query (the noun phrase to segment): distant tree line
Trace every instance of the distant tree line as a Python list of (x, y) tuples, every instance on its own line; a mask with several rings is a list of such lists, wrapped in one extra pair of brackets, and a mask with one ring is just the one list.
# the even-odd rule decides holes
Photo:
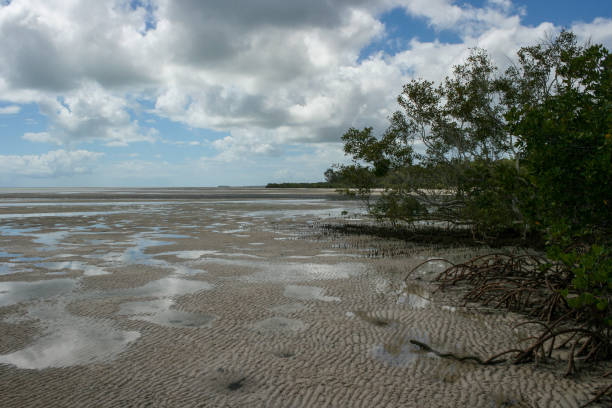
[(270, 183), (266, 184), (265, 188), (333, 188), (338, 187), (327, 182), (285, 182), (283, 183)]

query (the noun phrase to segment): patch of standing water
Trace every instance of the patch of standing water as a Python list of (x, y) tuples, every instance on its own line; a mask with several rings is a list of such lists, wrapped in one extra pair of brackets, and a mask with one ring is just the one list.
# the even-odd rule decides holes
[(180, 202), (170, 201), (160, 201), (156, 202), (148, 201), (119, 201), (97, 202), (93, 201), (73, 202), (66, 202), (60, 201), (56, 202), (44, 201), (42, 202), (14, 202), (10, 203), (4, 202), (0, 202), (0, 207), (25, 207), (48, 206), (82, 206), (86, 207), (101, 206), (121, 206), (144, 205), (157, 205), (180, 204)]
[(184, 265), (172, 265), (173, 271), (175, 275), (182, 276), (189, 276), (202, 274), (207, 273), (207, 271), (199, 269), (195, 269)]
[(283, 295), (287, 297), (293, 298), (301, 300), (316, 300), (330, 302), (334, 301), (338, 303), (341, 299), (339, 297), (327, 296), (324, 295), (325, 291), (324, 289), (319, 287), (308, 286), (286, 285)]
[(65, 306), (61, 301), (52, 305), (44, 304), (32, 306), (28, 312), (28, 318), (44, 322), (46, 326), (43, 335), (28, 346), (18, 351), (0, 356), (0, 364), (10, 364), (22, 369), (42, 369), (52, 367), (64, 367), (102, 362), (106, 362), (115, 358), (127, 348), (129, 344), (140, 337), (140, 333), (133, 331), (125, 331), (117, 329), (108, 320), (93, 319), (74, 316), (66, 312)]
[(432, 302), (429, 297), (430, 297), (430, 293), (424, 288), (418, 284), (410, 283), (406, 282), (402, 282), (399, 291), (397, 292), (398, 296), (397, 304), (404, 304), (415, 309), (422, 309), (428, 307)]
[(7, 275), (15, 273), (13, 269), (13, 264), (7, 263), (0, 263), (0, 275)]
[(0, 214), (0, 219), (21, 219), (39, 217), (76, 217), (93, 216), (106, 215), (126, 213), (135, 211), (131, 210), (126, 210), (124, 211), (88, 211), (66, 212), (57, 212), (35, 213), (27, 213), (5, 214)]
[(34, 234), (37, 238), (32, 241), (35, 243), (43, 244), (45, 246), (40, 250), (47, 251), (51, 251), (55, 250), (59, 248), (58, 243), (70, 234), (68, 231), (58, 231), (54, 232), (37, 234)]
[(177, 258), (193, 260), (198, 259), (205, 255), (215, 255), (219, 252), (215, 250), (188, 250), (184, 251), (180, 251), (166, 252), (159, 255), (175, 255)]
[(37, 227), (23, 228), (16, 228), (9, 225), (3, 225), (5, 226), (0, 226), (0, 235), (5, 236), (25, 236), (29, 235), (29, 233), (33, 232), (38, 231), (41, 229)]
[(43, 299), (65, 294), (70, 293), (77, 285), (77, 281), (73, 279), (53, 279), (51, 280), (46, 280), (30, 282), (0, 282), (0, 306), (6, 306), (36, 299)]
[(409, 342), (412, 339), (428, 344), (427, 336), (419, 332), (414, 332), (407, 335), (401, 335), (393, 338), (389, 341), (383, 344), (377, 344), (372, 347), (371, 354), (373, 358), (391, 366), (406, 366), (416, 361), (420, 356), (427, 355), (434, 357), (436, 356), (431, 353), (424, 354), (416, 345)]
[(104, 292), (108, 295), (126, 296), (147, 297), (169, 297), (195, 293), (199, 291), (213, 289), (212, 285), (204, 281), (183, 279), (175, 277), (162, 278), (162, 279), (150, 282), (142, 286), (133, 288), (113, 290), (115, 291)]
[[(264, 269), (248, 276), (239, 276), (239, 280), (250, 282), (298, 282), (314, 280), (346, 279), (364, 272), (366, 268), (365, 264), (353, 263), (321, 264), (309, 263), (280, 263), (276, 264), (268, 263), (262, 263), (258, 264), (243, 261), (246, 266), (257, 267)], [(226, 260), (229, 262), (240, 262), (237, 260)], [(213, 259), (208, 261), (215, 262)]]
[(307, 216), (321, 218), (336, 218), (341, 216), (343, 211), (347, 210), (343, 208), (328, 208), (324, 209), (312, 209), (290, 210), (264, 210), (248, 212), (244, 213), (243, 216), (256, 218), (273, 216), (276, 219), (293, 219), (297, 217), (302, 217)]
[(174, 301), (171, 299), (156, 299), (158, 300), (128, 302), (121, 304), (119, 315), (123, 315), (130, 316), (130, 319), (135, 320), (145, 321), (159, 325), (169, 327), (211, 327), (213, 322), (216, 318), (215, 316), (192, 313), (185, 312), (173, 309)]
[(430, 300), (416, 294), (407, 293), (409, 294), (404, 294), (399, 296), (398, 300), (398, 304), (405, 304), (413, 308), (418, 309), (422, 309), (427, 307), (431, 304)]
[(415, 259), (419, 260), (428, 261), (421, 264), (417, 269), (412, 272), (413, 275), (419, 275), (424, 277), (430, 275), (442, 273), (444, 271), (449, 267), (453, 265), (445, 260), (434, 258), (421, 257), (415, 257)]
[(168, 239), (180, 239), (191, 238), (191, 236), (182, 234), (161, 233), (160, 233), (155, 233), (154, 236), (155, 238)]
[(109, 229), (111, 228), (107, 225), (103, 223), (96, 223), (88, 226), (89, 229)]
[(106, 271), (102, 268), (93, 265), (89, 265), (83, 262), (77, 261), (64, 261), (62, 262), (47, 262), (36, 264), (34, 265), (44, 268), (57, 271), (64, 270), (72, 270), (83, 271), (83, 276), (94, 276), (107, 275), (111, 272)]
[(133, 236), (131, 242), (136, 245), (127, 248), (122, 252), (104, 252), (97, 254), (87, 255), (88, 258), (101, 259), (113, 265), (143, 265), (154, 266), (173, 270), (176, 275), (192, 275), (205, 272), (199, 269), (194, 269), (184, 265), (170, 263), (160, 259), (155, 259), (155, 256), (164, 255), (175, 255), (179, 258), (192, 260), (209, 253), (216, 253), (216, 251), (185, 251), (165, 252), (153, 254), (147, 254), (145, 251), (147, 248), (172, 244), (174, 242), (166, 241), (160, 241), (144, 237), (142, 233)]
[(166, 262), (154, 259), (153, 255), (147, 254), (143, 251), (150, 247), (166, 245), (172, 244), (173, 242), (153, 240), (142, 236), (142, 234), (139, 234), (133, 238), (133, 242), (136, 245), (126, 249), (116, 260), (123, 264), (138, 264), (156, 266), (165, 266)]
[(44, 260), (47, 258), (37, 257), (17, 257), (19, 258), (14, 258), (9, 261), (13, 262), (35, 262)]

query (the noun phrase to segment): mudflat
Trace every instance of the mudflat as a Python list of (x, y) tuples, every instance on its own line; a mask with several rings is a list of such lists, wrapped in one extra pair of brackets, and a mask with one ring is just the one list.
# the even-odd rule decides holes
[[(442, 358), (419, 349), (409, 341), (414, 339), (446, 352), (487, 357), (497, 351), (512, 348), (530, 334), (528, 325), (514, 330), (513, 326), (524, 318), (516, 315), (462, 308), (450, 295), (434, 292), (430, 281), (446, 264), (430, 263), (404, 282), (405, 273), (424, 260), (442, 256), (459, 261), (474, 255), (473, 249), (461, 248), (447, 249), (386, 242), (367, 237), (329, 236), (317, 228), (323, 222), (363, 223), (364, 213), (357, 202), (336, 200), (331, 190), (271, 190), (254, 189), (24, 190), (0, 191), (0, 407), (125, 407), (129, 406), (214, 407), (553, 407), (577, 407), (589, 400), (599, 383), (591, 377), (563, 378), (561, 371), (546, 367), (502, 365), (488, 366)], [(391, 258), (369, 257), (376, 245), (405, 245), (404, 255)]]

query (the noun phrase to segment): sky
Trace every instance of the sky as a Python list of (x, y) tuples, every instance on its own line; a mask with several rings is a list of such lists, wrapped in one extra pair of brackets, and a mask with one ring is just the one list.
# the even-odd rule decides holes
[(388, 117), (399, 108), (396, 101), (403, 84), (414, 78), (439, 81), (467, 56), (471, 47), (485, 48), (499, 67), (508, 66), (521, 46), (536, 44), (565, 28), (576, 33), (580, 41), (591, 41), (612, 49), (612, 8), (604, 0), (471, 0), (223, 0), (0, 0), (0, 187), (109, 186), (172, 186), (263, 185), (269, 182), (322, 181), (324, 171), (334, 163), (348, 162), (342, 152), (341, 135), (350, 127), (374, 126), (375, 132), (384, 132)]

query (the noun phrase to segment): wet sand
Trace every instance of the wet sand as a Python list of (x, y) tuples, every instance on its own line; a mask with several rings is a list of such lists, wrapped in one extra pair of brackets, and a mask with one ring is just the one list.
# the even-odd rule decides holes
[(430, 280), (445, 265), (435, 263), (421, 269), (407, 285), (402, 284), (404, 273), (427, 258), (443, 256), (461, 260), (474, 254), (472, 249), (410, 248), (410, 255), (392, 258), (369, 258), (373, 246), (386, 244), (367, 237), (332, 237), (320, 234), (317, 225), (323, 221), (361, 222), (363, 216), (356, 202), (329, 200), (321, 190), (270, 191), (254, 189), (247, 190), (171, 190), (76, 191), (68, 196), (57, 191), (4, 191), (0, 195), (0, 407), (151, 406), (194, 407), (320, 407), (469, 407), (577, 407), (589, 399), (600, 382), (587, 376), (567, 380), (555, 366), (485, 366), (439, 358), (408, 343), (413, 338), (439, 350), (484, 357), (517, 344), (531, 334), (528, 327), (513, 329), (521, 316), (461, 308), (451, 294), (434, 293)]

